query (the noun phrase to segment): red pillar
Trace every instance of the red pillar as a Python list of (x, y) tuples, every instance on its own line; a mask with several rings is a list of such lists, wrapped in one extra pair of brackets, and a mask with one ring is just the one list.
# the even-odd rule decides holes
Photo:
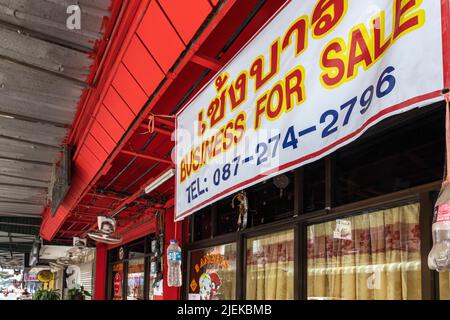
[[(175, 228), (174, 216), (174, 212), (173, 207), (166, 212), (164, 220), (165, 230), (165, 244), (164, 249), (166, 251), (171, 239), (176, 239), (180, 245), (184, 242), (181, 241), (181, 233), (182, 223), (178, 222)], [(169, 287), (167, 285), (167, 271), (168, 273), (167, 255), (165, 251), (164, 258), (164, 267), (163, 296), (163, 300), (177, 300), (181, 298), (181, 288)]]
[(106, 286), (107, 264), (107, 246), (104, 244), (98, 243), (96, 249), (96, 262), (95, 273), (94, 296), (94, 300), (106, 300)]

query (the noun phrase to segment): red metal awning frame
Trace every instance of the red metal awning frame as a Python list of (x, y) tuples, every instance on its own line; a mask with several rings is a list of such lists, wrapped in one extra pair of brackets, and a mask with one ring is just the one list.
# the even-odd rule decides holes
[[(168, 73), (164, 82), (152, 96), (128, 129), (95, 176), (83, 189), (80, 195), (73, 201), (71, 208), (64, 208), (64, 212), (57, 217), (50, 217), (48, 210), (44, 211), (41, 232), (43, 239), (52, 240), (60, 230), (66, 235), (79, 234), (81, 231), (61, 230), (62, 226), (72, 214), (73, 209), (77, 207), (84, 198), (92, 192), (100, 178), (106, 174), (112, 168), (114, 160), (121, 154), (152, 160), (173, 167), (173, 162), (158, 156), (136, 152), (125, 149), (129, 141), (137, 131), (148, 126), (148, 116), (161, 97), (169, 88), (178, 75), (193, 58), (203, 43), (221, 20), (233, 6), (237, 0), (222, 1), (212, 18), (195, 40), (185, 51), (183, 58), (179, 59), (174, 68)], [(126, 44), (130, 42), (149, 5), (149, 0), (140, 1), (138, 7), (125, 0), (126, 4), (120, 7), (123, 11), (119, 16), (124, 21), (130, 21), (130, 23), (118, 23), (117, 37), (116, 41), (110, 45), (109, 51), (102, 66), (106, 66), (100, 73), (98, 87), (88, 92), (83, 99), (84, 104), (79, 115), (90, 113), (94, 114), (102, 106), (101, 102), (106, 95), (108, 86), (112, 81), (127, 47)], [(86, 125), (80, 119), (75, 125), (69, 138), (69, 142), (76, 141), (78, 145), (83, 144), (87, 137), (94, 121), (93, 116)], [(161, 120), (168, 130), (159, 126), (155, 126), (155, 133), (170, 137), (173, 129), (173, 123)], [(138, 190), (109, 211), (113, 212), (125, 203), (131, 203), (142, 195), (142, 190)], [(216, 69), (218, 65), (211, 60), (203, 57), (193, 59)], [(75, 153), (74, 160), (79, 156), (80, 147)], [(166, 203), (173, 204), (173, 199), (169, 199)], [(80, 206), (96, 207), (82, 204)]]
[[(40, 235), (45, 239), (50, 240), (56, 237), (60, 239), (74, 235), (80, 236), (95, 228), (97, 215), (112, 215), (124, 206), (129, 206), (120, 213), (120, 221), (127, 222), (119, 227), (119, 233), (140, 219), (152, 219), (156, 210), (164, 211), (171, 210), (174, 204), (174, 185), (173, 180), (167, 182), (151, 195), (144, 195), (143, 190), (155, 177), (173, 166), (169, 157), (173, 145), (172, 136), (174, 128), (173, 120), (157, 116), (152, 113), (171, 115), (175, 106), (178, 108), (191, 96), (247, 41), (282, 4), (283, 0), (264, 1), (250, 0), (238, 6), (236, 0), (223, 0), (212, 10), (205, 22), (158, 86), (147, 99), (143, 101), (127, 129), (120, 129), (116, 134), (117, 143), (111, 141), (109, 146), (102, 146), (104, 150), (99, 149), (99, 153), (83, 150), (84, 143), (98, 144), (98, 139), (103, 138), (90, 132), (98, 123), (99, 115), (103, 117), (102, 112), (114, 122), (129, 116), (117, 109), (106, 111), (104, 99), (113, 96), (119, 104), (123, 101), (140, 95), (132, 90), (142, 91), (142, 87), (129, 88), (129, 92), (108, 89), (114, 84), (116, 73), (127, 77), (122, 60), (132, 40), (136, 41), (136, 32), (149, 7), (150, 0), (143, 0), (133, 6), (129, 3), (121, 16), (127, 23), (119, 23), (120, 29), (116, 33), (120, 41), (113, 39), (103, 71), (108, 73), (99, 77), (98, 87), (93, 89), (87, 101), (90, 106), (80, 115), (84, 117), (71, 136), (73, 143), (78, 147), (73, 161), (78, 161), (80, 173), (93, 171), (92, 176), (81, 185), (72, 186), (70, 193), (54, 218), (45, 211)], [(103, 134), (110, 123), (102, 123), (103, 130), (97, 130), (97, 134)], [(162, 8), (165, 0), (159, 0), (155, 2)], [(107, 188), (111, 186), (116, 187), (112, 192)], [(116, 194), (117, 189), (124, 190), (120, 194)], [(259, 10), (264, 6), (267, 10)], [(150, 126), (149, 119), (154, 122)]]

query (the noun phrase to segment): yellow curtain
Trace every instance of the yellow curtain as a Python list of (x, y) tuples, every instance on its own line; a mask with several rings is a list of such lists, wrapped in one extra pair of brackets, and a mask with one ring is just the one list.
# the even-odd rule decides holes
[(336, 220), (317, 225), (309, 226), (308, 231), (308, 298), (313, 299), (383, 300), (412, 299), (421, 299), (420, 248), (419, 223), (419, 204), (411, 204), (405, 206), (388, 209), (343, 219), (350, 234), (343, 234), (338, 231)]
[(444, 272), (439, 273), (439, 287), (440, 299), (443, 300), (450, 300), (450, 272), (448, 271)]
[(256, 300), (289, 300), (293, 299), (294, 287), (294, 234), (293, 230), (289, 230), (265, 236), (253, 238), (247, 241), (247, 266), (246, 289), (246, 298)]

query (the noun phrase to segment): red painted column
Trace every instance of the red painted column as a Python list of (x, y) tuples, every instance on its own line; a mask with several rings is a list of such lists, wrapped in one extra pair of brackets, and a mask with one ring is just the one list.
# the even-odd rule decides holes
[(106, 300), (106, 288), (107, 266), (107, 245), (98, 243), (96, 249), (96, 262), (95, 273), (94, 296), (94, 300)]
[(174, 219), (174, 212), (173, 207), (166, 212), (164, 219), (165, 235), (165, 241), (164, 250), (165, 248), (164, 257), (164, 265), (163, 296), (163, 300), (179, 300), (181, 297), (181, 288), (169, 287), (168, 288), (167, 281), (168, 266), (167, 261), (167, 249), (170, 243), (170, 239), (176, 239), (180, 245), (184, 242), (181, 241), (181, 232), (182, 224), (183, 223), (179, 222), (175, 224)]

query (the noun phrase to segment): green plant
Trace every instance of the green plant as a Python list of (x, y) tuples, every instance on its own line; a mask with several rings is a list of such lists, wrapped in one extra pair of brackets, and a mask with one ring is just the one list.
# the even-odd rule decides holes
[(88, 291), (84, 290), (84, 287), (82, 286), (79, 288), (73, 288), (68, 290), (68, 296), (70, 300), (85, 300), (86, 295), (87, 296), (91, 297), (91, 295)]
[(59, 290), (51, 289), (39, 289), (32, 295), (32, 299), (35, 300), (60, 300), (60, 295)]

